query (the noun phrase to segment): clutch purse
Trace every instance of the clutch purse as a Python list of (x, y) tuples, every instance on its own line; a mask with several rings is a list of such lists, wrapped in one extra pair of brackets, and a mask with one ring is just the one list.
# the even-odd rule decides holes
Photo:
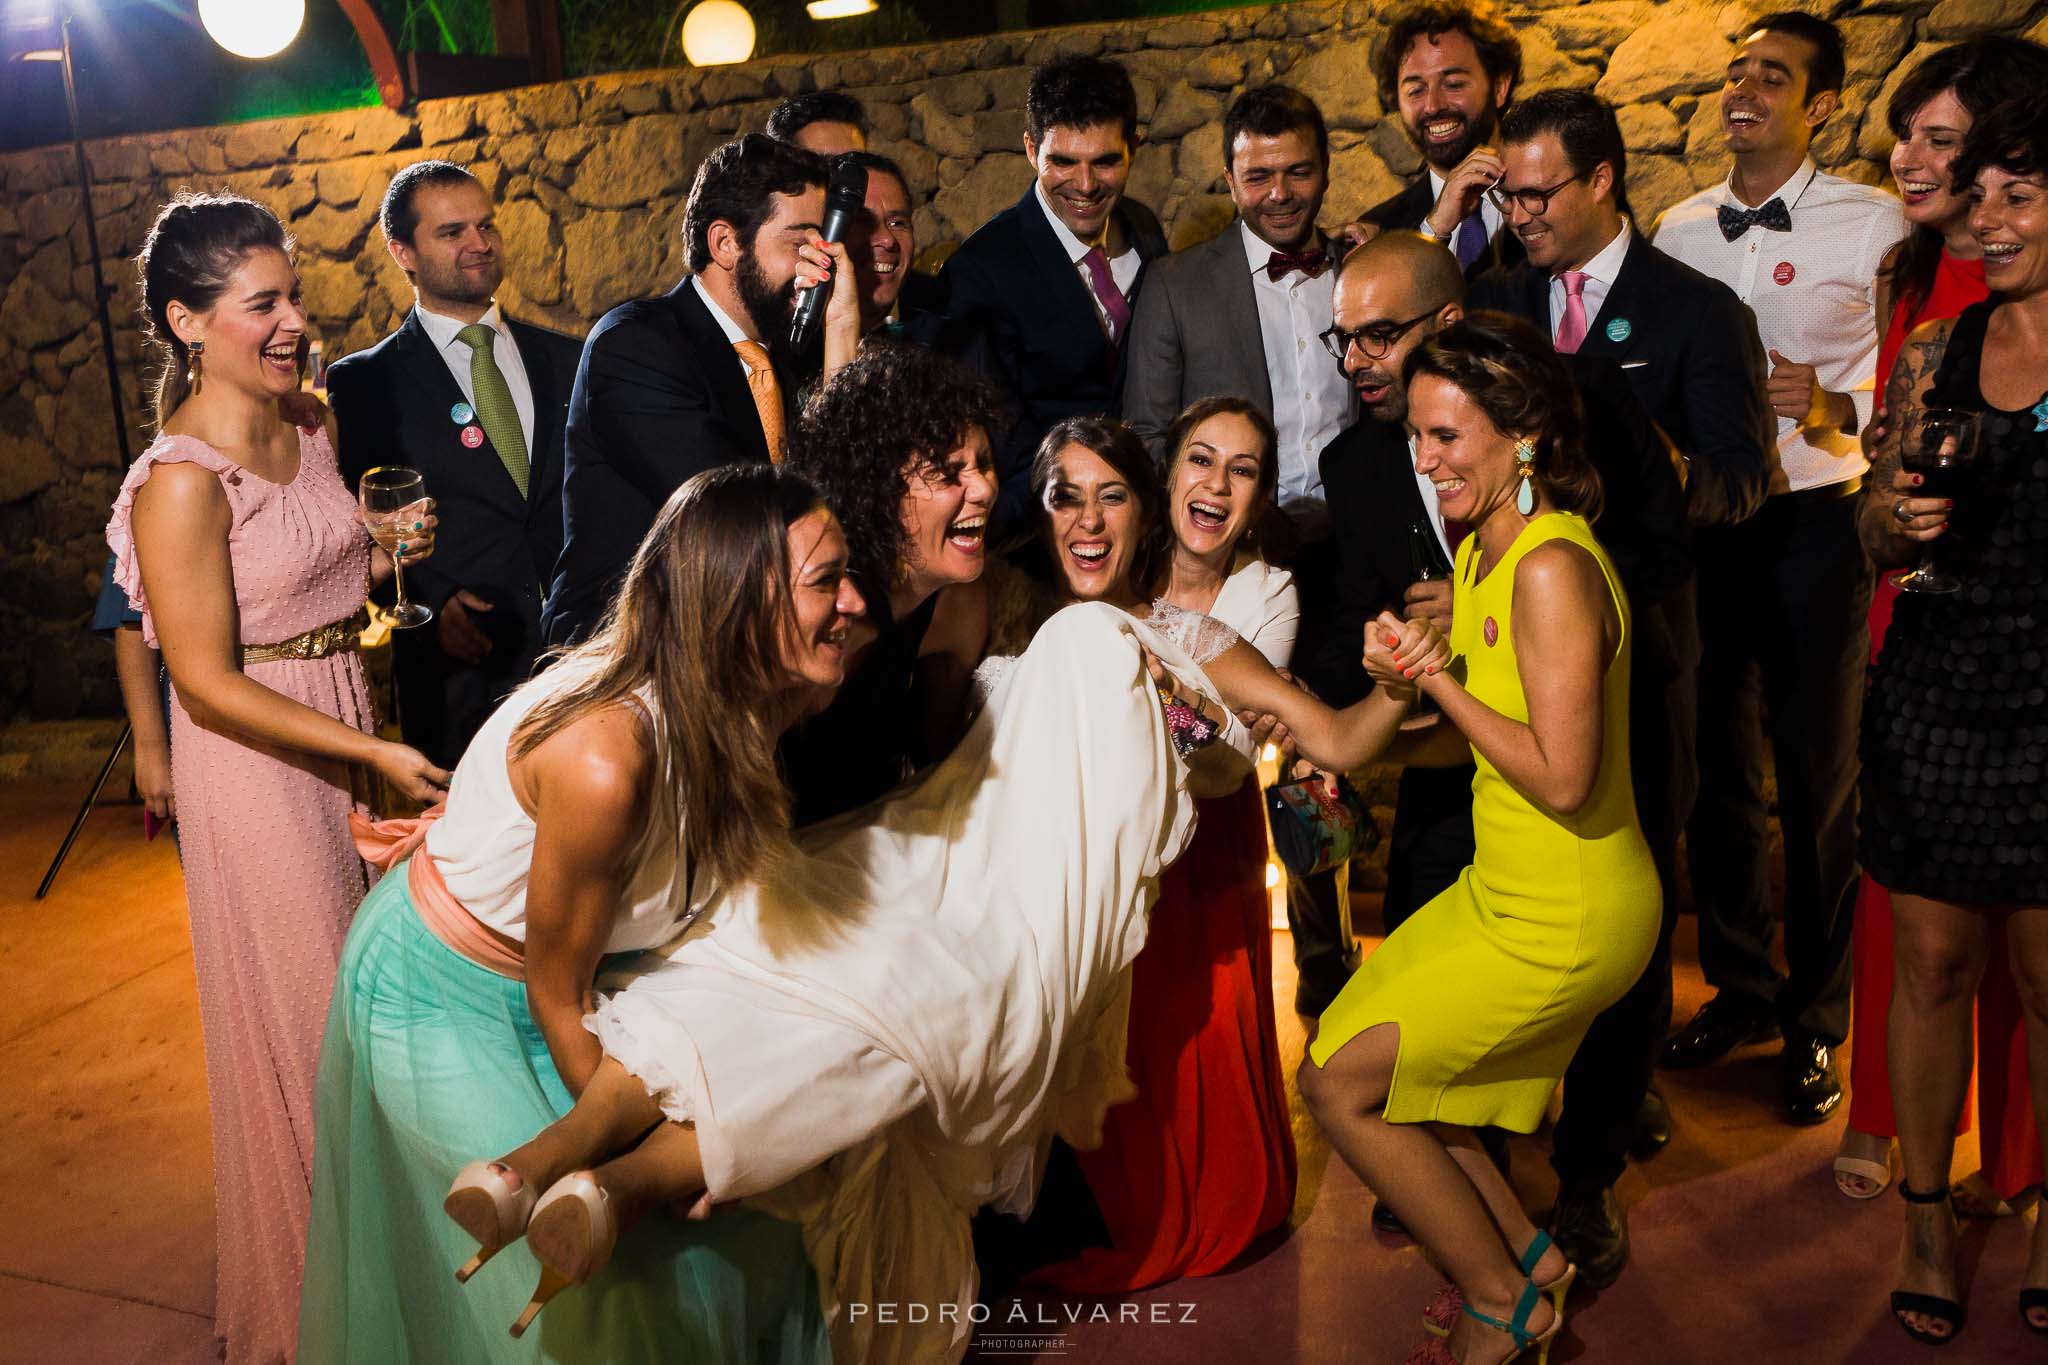
[(1313, 777), (1273, 784), (1264, 793), (1273, 846), (1281, 863), (1293, 876), (1302, 877), (1328, 871), (1378, 846), (1379, 832), (1369, 811), (1348, 779), (1340, 777), (1334, 794), (1328, 791), (1320, 776)]

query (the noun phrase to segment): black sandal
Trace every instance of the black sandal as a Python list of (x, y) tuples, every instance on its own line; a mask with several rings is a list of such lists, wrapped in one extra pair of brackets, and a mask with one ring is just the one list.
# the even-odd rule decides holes
[(2037, 1311), (2048, 1312), (2048, 1288), (2038, 1287), (2022, 1288), (2019, 1294), (2019, 1308), (2023, 1321), (2028, 1328), (2037, 1335), (2048, 1336), (2048, 1323), (2038, 1322), (2029, 1314)]
[[(1963, 1305), (1956, 1301), (1933, 1295), (1894, 1290), (1890, 1295), (1891, 1311), (1903, 1330), (1916, 1340), (1929, 1345), (1944, 1345), (1954, 1341), (1963, 1329), (1966, 1314)], [(1898, 1186), (1901, 1197), (1910, 1204), (1931, 1205), (1951, 1203), (1951, 1195), (1947, 1187), (1928, 1193), (1913, 1191), (1902, 1178)], [(1947, 1334), (1937, 1334), (1913, 1326), (1904, 1319), (1909, 1312), (1947, 1324)], [(2048, 1291), (2023, 1291), (2022, 1300), (2024, 1310), (2026, 1292), (2041, 1292), (2044, 1306), (2048, 1306)]]

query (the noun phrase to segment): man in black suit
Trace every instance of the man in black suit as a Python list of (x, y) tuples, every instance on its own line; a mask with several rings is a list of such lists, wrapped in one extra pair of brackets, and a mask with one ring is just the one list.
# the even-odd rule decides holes
[(1122, 351), (1145, 264), (1167, 250), (1154, 213), (1123, 195), (1136, 143), (1136, 96), (1127, 73), (1116, 62), (1090, 57), (1053, 59), (1034, 70), (1027, 93), (1024, 150), (1037, 179), (1021, 199), (969, 236), (939, 273), (951, 317), (973, 335), (988, 356), (993, 378), (1016, 414), (1014, 423), (994, 441), (999, 480), (998, 522), (1013, 533), (1030, 527), (1029, 464), (1046, 430), (1066, 416), (1117, 412)]
[(504, 272), (492, 199), (471, 173), (446, 161), (425, 161), (399, 171), (382, 201), (380, 220), (389, 253), (415, 286), (416, 302), (398, 329), (373, 347), (342, 359), (328, 372), (329, 395), (338, 424), (341, 471), (351, 486), (373, 465), (405, 465), (419, 470), (438, 505), (441, 525), (435, 556), (407, 570), (409, 595), (437, 613), (431, 626), (394, 633), (392, 665), (404, 739), (440, 766), (453, 769), (474, 732), (502, 697), (527, 677), (540, 650), (542, 596), (561, 544), (561, 478), (564, 424), (581, 346), (575, 339), (504, 317), (493, 298)]
[(1374, 70), (1382, 105), (1399, 111), (1403, 126), (1423, 157), (1424, 168), (1405, 189), (1366, 212), (1365, 220), (1382, 228), (1412, 229), (1449, 245), (1469, 279), (1495, 266), (1511, 266), (1523, 259), (1520, 244), (1484, 191), (1500, 179), (1501, 163), (1495, 136), (1502, 111), (1507, 108), (1521, 75), (1522, 57), (1518, 36), (1489, 0), (1418, 0), (1390, 16), (1386, 36), (1375, 53)]
[(827, 168), (821, 157), (755, 133), (714, 150), (699, 169), (686, 204), (684, 227), (691, 276), (661, 298), (631, 301), (608, 312), (588, 336), (569, 405), (563, 500), (564, 542), (547, 603), (545, 633), (551, 643), (573, 642), (589, 632), (606, 612), (637, 546), (669, 495), (695, 473), (739, 460), (779, 459), (782, 434), (792, 422), (800, 374), (784, 355), (798, 272), (817, 268), (802, 252), (817, 254)]
[[(1765, 402), (1765, 355), (1750, 313), (1726, 286), (1674, 260), (1634, 233), (1623, 191), (1626, 153), (1612, 108), (1587, 91), (1543, 91), (1517, 104), (1503, 119), (1505, 179), (1495, 192), (1529, 256), (1524, 266), (1484, 277), (1472, 287), (1471, 303), (1518, 314), (1545, 331), (1561, 353), (1612, 360), (1685, 464), (1688, 521), (1695, 526), (1727, 524), (1751, 516), (1764, 497), (1775, 426)], [(1627, 1261), (1627, 1229), (1613, 1189), (1630, 1151), (1654, 1151), (1668, 1139), (1668, 1116), (1649, 1079), (1671, 1012), (1669, 952), (1676, 912), (1675, 845), (1697, 794), (1697, 674), (1700, 652), (1694, 580), (1689, 576), (1657, 620), (1638, 612), (1636, 677), (1641, 681), (1651, 658), (1666, 685), (1658, 706), (1632, 706), (1639, 815), (1658, 867), (1665, 908), (1657, 949), (1636, 988), (1596, 1019), (1566, 1078), (1567, 1106), (1554, 1140), (1561, 1192), (1552, 1220), (1556, 1237), (1592, 1284), (1610, 1283)], [(1646, 783), (1643, 762), (1653, 749), (1669, 754), (1671, 770)]]

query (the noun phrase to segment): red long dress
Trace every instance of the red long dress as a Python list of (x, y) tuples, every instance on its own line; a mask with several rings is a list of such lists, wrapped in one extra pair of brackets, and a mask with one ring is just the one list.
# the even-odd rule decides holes
[(1268, 844), (1260, 787), (1254, 779), (1234, 794), (1200, 802), (1198, 836), (1164, 875), (1147, 943), (1135, 961), (1126, 1059), (1138, 1096), (1108, 1111), (1102, 1147), (1076, 1154), (1111, 1235), (1111, 1243), (1033, 1273), (1032, 1281), (1063, 1293), (1093, 1297), (1135, 1290), (1179, 1277), (1215, 1274), (1240, 1255), (1257, 1236), (1283, 1223), (1292, 1208), (1296, 1163), (1278, 1049), (1272, 978), (1272, 934), (1265, 874)]
[[(1994, 934), (1977, 1003), (1978, 1080), (1976, 1088), (1984, 1125), (1980, 1141), (1986, 1179), (2000, 1198), (2008, 1198), (2043, 1180), (2039, 1138), (2032, 1110), (2023, 1015), (2002, 934)], [(1884, 1138), (1897, 1135), (1888, 1069), (1887, 1028), (1894, 967), (1891, 899), (1888, 890), (1866, 875), (1861, 882), (1853, 926), (1853, 991), (1850, 1128)], [(1895, 309), (1879, 352), (1877, 376), (1880, 401), (1897, 355), (1911, 331), (1926, 322), (1955, 316), (1988, 294), (1981, 260), (1960, 260), (1943, 251), (1929, 295), (1910, 309)], [(1890, 575), (1880, 575), (1869, 616), (1873, 663), (1878, 658), (1899, 592)], [(1967, 1095), (1958, 1131), (1966, 1131), (1971, 1117)]]

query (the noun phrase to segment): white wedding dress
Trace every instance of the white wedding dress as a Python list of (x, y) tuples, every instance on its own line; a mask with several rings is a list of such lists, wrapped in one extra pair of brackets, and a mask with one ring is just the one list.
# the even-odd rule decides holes
[[(803, 856), (773, 884), (715, 894), (680, 942), (627, 980), (609, 980), (588, 1023), (611, 1055), (642, 1080), (670, 1118), (695, 1124), (712, 1201), (740, 1200), (803, 1223), (838, 1360), (867, 1362), (957, 1361), (967, 1347), (977, 1283), (969, 1223), (983, 1203), (1022, 1213), (1035, 1201), (1040, 1162), (1052, 1135), (1084, 1147), (1098, 1142), (1104, 1108), (1131, 1092), (1122, 1068), (1131, 961), (1144, 943), (1159, 874), (1184, 848), (1195, 820), (1186, 764), (1175, 752), (1140, 646), (1160, 657), (1188, 694), (1216, 695), (1198, 666), (1237, 639), (1209, 618), (1168, 612), (1143, 623), (1106, 604), (1081, 604), (1057, 613), (994, 683), (987, 704), (953, 755), (885, 801), (805, 832)], [(1249, 764), (1249, 739), (1233, 720), (1223, 738)]]

